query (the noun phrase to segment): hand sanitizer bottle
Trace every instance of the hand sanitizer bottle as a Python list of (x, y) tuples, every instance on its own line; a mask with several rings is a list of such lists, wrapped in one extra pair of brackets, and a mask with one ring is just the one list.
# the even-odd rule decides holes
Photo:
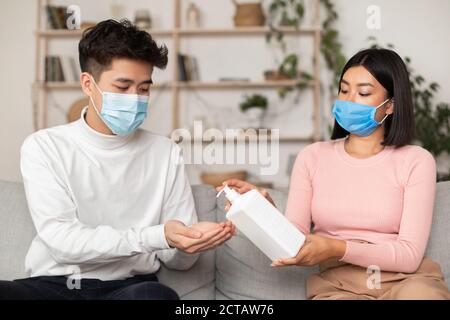
[(231, 204), (230, 208), (226, 215), (227, 219), (231, 220), (241, 232), (245, 234), (249, 240), (253, 243), (267, 256), (273, 261), (280, 258), (288, 258), (296, 256), (305, 241), (305, 236), (293, 225), (286, 219), (284, 215), (280, 212), (264, 197), (255, 189), (249, 191), (241, 195), (226, 185), (218, 194), (218, 198), (223, 191)]

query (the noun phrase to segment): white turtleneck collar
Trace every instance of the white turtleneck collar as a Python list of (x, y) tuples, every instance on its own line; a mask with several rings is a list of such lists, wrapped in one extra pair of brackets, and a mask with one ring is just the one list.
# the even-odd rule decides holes
[(88, 125), (85, 118), (89, 106), (85, 106), (82, 111), (80, 119), (77, 121), (83, 138), (86, 142), (99, 148), (106, 149), (115, 149), (120, 148), (127, 144), (131, 140), (135, 133), (134, 132), (126, 136), (113, 135), (109, 135), (101, 133), (95, 130)]

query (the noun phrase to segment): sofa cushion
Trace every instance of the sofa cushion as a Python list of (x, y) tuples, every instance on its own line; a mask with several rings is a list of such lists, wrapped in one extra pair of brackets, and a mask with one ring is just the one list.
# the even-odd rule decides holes
[[(19, 183), (0, 181), (0, 280), (10, 280), (26, 277), (24, 266), (25, 257), (31, 242), (35, 235), (35, 231), (27, 205), (23, 185)], [(169, 270), (163, 265), (157, 274), (160, 281), (177, 291), (182, 299), (215, 299), (215, 251), (210, 251), (200, 255), (199, 259), (189, 271), (179, 271)], [(215, 221), (216, 215), (215, 209), (216, 205), (215, 192), (211, 186), (194, 186), (193, 191), (196, 208), (200, 220)]]
[[(157, 274), (158, 279), (163, 283), (172, 288), (180, 295), (181, 299), (202, 299), (211, 300), (215, 299), (215, 250), (201, 253), (199, 259), (191, 269), (183, 271), (170, 270), (163, 265)], [(212, 186), (202, 185), (197, 185), (192, 187), (193, 194), (199, 221), (216, 221), (216, 192)]]
[(35, 230), (29, 212), (26, 201), (23, 185), (19, 183), (0, 181), (0, 274), (0, 280), (11, 280), (26, 277), (24, 266), (25, 257), (32, 240), (35, 235)]
[[(271, 261), (238, 230), (238, 234), (216, 250), (216, 284), (217, 290), (215, 299), (305, 299), (305, 281), (309, 274), (317, 272), (317, 268), (299, 267), (294, 267), (276, 268), (270, 267)], [(287, 197), (286, 193), (274, 190), (268, 190), (281, 212), (283, 212)], [(218, 207), (217, 212), (219, 221), (225, 220), (225, 213), (223, 209), (225, 205), (225, 200), (222, 195), (218, 200)]]
[(450, 181), (442, 182), (437, 184), (432, 227), (428, 244), (427, 250), (425, 255), (430, 257), (435, 261), (439, 263), (443, 272), (448, 286), (450, 287), (450, 211)]
[[(224, 245), (217, 249), (216, 258), (216, 266), (217, 270), (216, 279), (216, 299), (305, 299), (305, 281), (308, 275), (319, 270), (315, 268), (292, 267), (282, 268), (271, 268), (269, 259), (242, 234), (238, 231), (238, 235), (234, 237)], [(436, 195), (433, 217), (433, 222), (427, 250), (425, 255), (430, 257), (440, 264), (448, 286), (450, 283), (450, 227), (450, 182), (442, 182), (437, 184)], [(268, 190), (281, 212), (284, 212), (287, 197), (286, 193), (273, 190)], [(225, 219), (225, 213), (223, 209), (225, 205), (225, 200), (222, 196), (218, 201), (218, 221)]]

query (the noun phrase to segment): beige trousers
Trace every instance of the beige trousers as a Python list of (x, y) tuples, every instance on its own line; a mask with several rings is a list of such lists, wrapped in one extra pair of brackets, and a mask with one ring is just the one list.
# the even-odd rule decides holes
[(415, 273), (387, 272), (374, 269), (370, 270), (359, 266), (337, 261), (328, 261), (320, 265), (320, 272), (309, 276), (307, 280), (307, 299), (314, 299), (345, 300), (402, 300), (429, 299), (450, 300), (450, 293), (446, 284), (439, 264), (427, 257), (425, 257)]

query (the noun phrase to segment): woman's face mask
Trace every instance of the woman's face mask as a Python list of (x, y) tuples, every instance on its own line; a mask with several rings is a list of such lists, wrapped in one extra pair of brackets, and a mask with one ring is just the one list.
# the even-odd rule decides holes
[(377, 106), (370, 106), (344, 100), (336, 100), (334, 104), (332, 112), (336, 120), (342, 128), (353, 134), (360, 136), (368, 136), (375, 131), (376, 128), (382, 124), (387, 117), (388, 113), (379, 123), (375, 118), (376, 111), (388, 101), (392, 98), (389, 98), (379, 105)]
[(125, 94), (102, 91), (98, 86), (92, 76), (90, 76), (97, 90), (102, 94), (102, 108), (100, 113), (91, 96), (90, 98), (94, 107), (94, 108), (99, 116), (113, 133), (121, 136), (125, 136), (135, 131), (143, 122), (147, 116), (147, 113), (149, 97), (148, 96), (133, 94)]

